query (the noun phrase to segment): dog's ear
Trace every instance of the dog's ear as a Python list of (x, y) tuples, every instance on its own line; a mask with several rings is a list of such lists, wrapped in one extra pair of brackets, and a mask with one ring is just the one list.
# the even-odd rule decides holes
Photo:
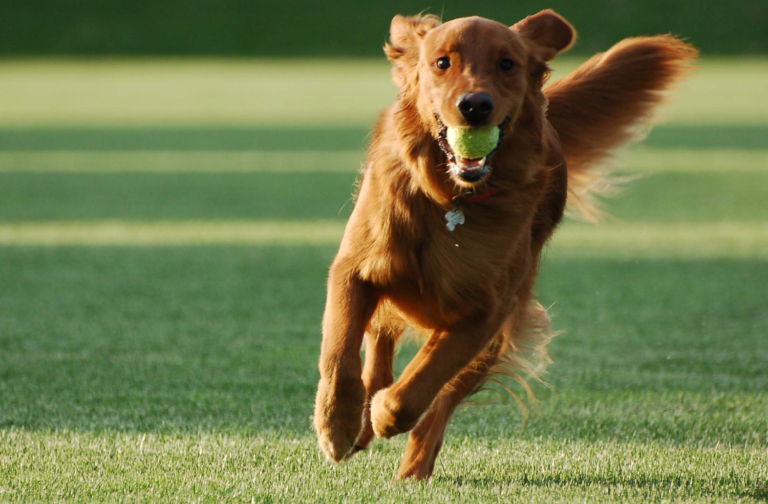
[(511, 27), (533, 45), (537, 56), (544, 61), (548, 61), (554, 58), (557, 54), (566, 50), (572, 45), (576, 37), (576, 33), (573, 27), (561, 16), (552, 10), (548, 9), (526, 18)]
[(439, 19), (433, 15), (405, 17), (397, 14), (391, 22), (390, 31), (390, 42), (385, 44), (384, 50), (388, 59), (393, 65), (393, 79), (396, 85), (403, 87), (410, 79), (411, 75), (416, 69), (419, 59), (420, 40), (431, 30), (440, 25)]

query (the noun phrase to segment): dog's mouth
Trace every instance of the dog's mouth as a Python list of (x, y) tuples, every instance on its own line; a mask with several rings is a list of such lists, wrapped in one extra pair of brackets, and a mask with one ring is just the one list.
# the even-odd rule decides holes
[(505, 131), (512, 117), (508, 117), (498, 126), (500, 130), (498, 140), (496, 145), (491, 152), (482, 157), (472, 159), (464, 158), (456, 154), (451, 147), (447, 139), (447, 134), (448, 128), (442, 121), (439, 115), (435, 114), (436, 120), (439, 127), (439, 132), (437, 140), (441, 150), (445, 153), (448, 163), (448, 170), (451, 175), (464, 183), (473, 184), (479, 183), (488, 177), (492, 171), (492, 158), (502, 144), (504, 140)]

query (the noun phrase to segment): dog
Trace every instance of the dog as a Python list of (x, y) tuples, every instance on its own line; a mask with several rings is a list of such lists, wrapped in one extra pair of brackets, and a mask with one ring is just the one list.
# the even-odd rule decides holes
[[(546, 9), (511, 26), (476, 16), (441, 23), (436, 16), (394, 17), (385, 50), (399, 94), (395, 102), (382, 113), (371, 140), (356, 202), (329, 274), (314, 421), (320, 447), (330, 460), (339, 462), (366, 448), (375, 436), (386, 438), (411, 432), (398, 477), (424, 479), (431, 477), (447, 423), (457, 406), (497, 372), (537, 374), (545, 362), (550, 320), (533, 293), (543, 248), (562, 219), (567, 201), (589, 218), (595, 216), (594, 191), (605, 177), (598, 167), (651, 120), (666, 91), (686, 74), (698, 51), (670, 35), (626, 39), (586, 62), (571, 74), (545, 87), (549, 74), (548, 62), (571, 46), (577, 33), (563, 17)], [(479, 160), (462, 158), (446, 141), (447, 128), (500, 126), (500, 136), (492, 153)], [(393, 376), (393, 357), (398, 339), (409, 326), (427, 339), (396, 382)], [(365, 363), (360, 353), (365, 339)]]

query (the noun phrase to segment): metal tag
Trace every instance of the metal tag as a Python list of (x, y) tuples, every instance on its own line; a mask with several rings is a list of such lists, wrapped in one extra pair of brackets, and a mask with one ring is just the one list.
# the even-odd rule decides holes
[(456, 225), (463, 225), (465, 222), (465, 217), (461, 209), (457, 204), (452, 209), (445, 214), (446, 222), (447, 220), (446, 226), (449, 231), (454, 231)]

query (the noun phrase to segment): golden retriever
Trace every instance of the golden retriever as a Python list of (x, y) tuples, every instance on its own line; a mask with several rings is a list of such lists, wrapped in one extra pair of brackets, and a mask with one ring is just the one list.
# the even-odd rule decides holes
[[(544, 88), (549, 72), (547, 62), (571, 46), (576, 34), (568, 21), (549, 9), (510, 26), (476, 16), (442, 23), (434, 16), (394, 17), (385, 53), (393, 66), (393, 78), (400, 90), (396, 101), (382, 113), (372, 137), (356, 204), (329, 275), (314, 422), (321, 449), (336, 463), (367, 447), (374, 435), (386, 438), (411, 431), (399, 474), (400, 478), (430, 478), (448, 420), (461, 401), (476, 390), (499, 368), (535, 372), (536, 362), (544, 359), (548, 332), (547, 312), (535, 301), (533, 291), (543, 248), (563, 216), (566, 200), (590, 212), (589, 191), (600, 176), (593, 168), (633, 136), (638, 126), (648, 121), (667, 89), (684, 75), (697, 50), (670, 35), (627, 39), (591, 59), (566, 77)], [(500, 126), (501, 134), (494, 151), (480, 160), (463, 159), (445, 141), (447, 127)], [(395, 344), (408, 326), (427, 336), (425, 343), (395, 382), (392, 369)], [(364, 365), (360, 347), (366, 341)]]

